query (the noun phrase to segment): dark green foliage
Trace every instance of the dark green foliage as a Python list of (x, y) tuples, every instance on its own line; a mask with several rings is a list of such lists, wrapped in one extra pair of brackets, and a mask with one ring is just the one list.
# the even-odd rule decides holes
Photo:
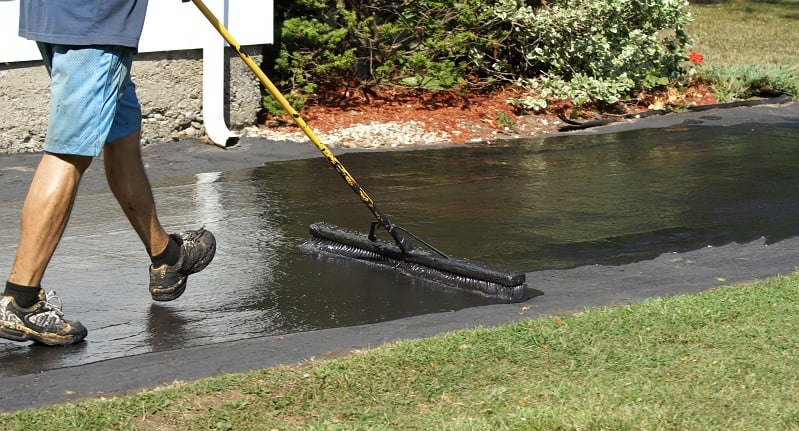
[(296, 97), (347, 87), (355, 89), (397, 85), (435, 90), (463, 87), (475, 88), (501, 83), (525, 83), (546, 74), (550, 83), (556, 83), (560, 92), (576, 92), (573, 87), (583, 85), (597, 89), (585, 99), (612, 99), (628, 91), (679, 73), (679, 60), (683, 57), (687, 40), (680, 27), (688, 18), (682, 10), (684, 3), (664, 0), (635, 2), (618, 0), (606, 2), (586, 0), (571, 1), (477, 0), (276, 0), (279, 48), (267, 62), (268, 71), (281, 89)]

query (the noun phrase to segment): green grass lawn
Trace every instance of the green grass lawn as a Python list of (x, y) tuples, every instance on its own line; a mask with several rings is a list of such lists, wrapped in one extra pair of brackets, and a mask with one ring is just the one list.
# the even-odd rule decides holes
[[(725, 287), (695, 295), (652, 299), (625, 307), (588, 311), (575, 315), (523, 321), (497, 328), (455, 332), (424, 340), (406, 341), (328, 361), (319, 361), (181, 384), (124, 397), (0, 415), (0, 429), (68, 430), (72, 429), (397, 430), (799, 430), (799, 273), (754, 283)], [(690, 29), (696, 40), (694, 47), (710, 66), (757, 64), (799, 69), (799, 1), (729, 1), (690, 6), (696, 18)]]
[(781, 66), (794, 69), (799, 74), (799, 0), (774, 0), (770, 1), (724, 1), (707, 4), (693, 4), (688, 9), (694, 16), (694, 21), (687, 29), (694, 39), (694, 49), (704, 55), (706, 64), (714, 66), (729, 66), (750, 64)]
[(730, 101), (755, 97), (765, 97), (787, 94), (795, 97), (799, 91), (799, 51), (797, 47), (799, 40), (799, 0), (742, 1), (704, 1), (689, 7), (695, 19), (687, 30), (694, 39), (693, 49), (704, 56), (705, 61), (696, 74), (704, 81), (709, 82), (719, 101)]
[(318, 361), (177, 385), (126, 397), (1, 415), (1, 429), (85, 429), (451, 430), (799, 430), (799, 284), (799, 273), (752, 283), (719, 288), (694, 295), (651, 299), (628, 306), (581, 312), (575, 315), (522, 321), (497, 328), (453, 332), (428, 339), (405, 341), (333, 360)]

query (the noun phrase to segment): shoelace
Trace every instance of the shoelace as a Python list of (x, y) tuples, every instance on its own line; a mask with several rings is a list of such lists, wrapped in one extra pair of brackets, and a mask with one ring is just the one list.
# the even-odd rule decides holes
[(56, 312), (59, 316), (63, 314), (61, 310), (63, 305), (61, 300), (54, 290), (51, 290), (45, 293), (45, 302), (47, 309)]
[(184, 241), (187, 242), (193, 242), (200, 238), (205, 231), (204, 226), (196, 230), (192, 230), (184, 232), (182, 236)]

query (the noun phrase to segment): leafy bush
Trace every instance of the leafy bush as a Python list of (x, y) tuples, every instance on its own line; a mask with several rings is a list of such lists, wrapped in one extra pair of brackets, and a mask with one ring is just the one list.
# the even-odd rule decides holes
[(785, 67), (757, 65), (748, 64), (729, 67), (710, 67), (701, 69), (696, 76), (710, 84), (720, 101), (730, 101), (755, 97), (771, 97), (783, 95), (795, 96), (799, 94), (799, 81), (796, 77), (794, 70)]
[[(685, 52), (690, 40), (682, 27), (690, 21), (690, 16), (684, 9), (688, 1), (678, 0), (656, 0), (634, 1), (620, 0), (598, 1), (575, 1), (558, 0), (539, 10), (523, 7), (518, 8), (516, 0), (500, 0), (495, 7), (497, 15), (513, 23), (513, 27), (521, 29), (514, 40), (520, 45), (517, 51), (528, 59), (530, 65), (541, 70), (523, 70), (519, 77), (521, 83), (538, 91), (548, 89), (532, 99), (535, 106), (542, 106), (548, 96), (571, 99), (577, 105), (590, 101), (614, 103), (635, 89), (647, 89), (664, 82), (663, 78), (676, 78), (684, 73), (680, 65), (686, 58)], [(530, 101), (516, 101), (518, 105), (529, 108)]]
[(320, 91), (346, 87), (358, 89), (400, 85), (436, 90), (458, 87), (483, 87), (501, 83), (522, 84), (532, 89), (529, 99), (515, 101), (518, 106), (528, 109), (544, 107), (549, 97), (568, 98), (578, 103), (597, 101), (612, 103), (634, 90), (663, 84), (663, 80), (679, 76), (689, 40), (682, 28), (691, 18), (684, 9), (686, 0), (570, 0), (379, 0), (375, 1), (349, 0), (275, 0), (275, 6), (279, 13), (279, 50), (267, 72), (279, 78), (276, 84), (299, 100)]
[(360, 85), (405, 84), (447, 88), (461, 81), (466, 74), (469, 54), (478, 39), (479, 31), (475, 31), (482, 19), (483, 2), (475, 0), (461, 1), (376, 1), (372, 2), (320, 0), (297, 0), (290, 3), (277, 0), (275, 4), (284, 16), (280, 33), (281, 50), (274, 72), (288, 78), (280, 83), (291, 88), (299, 88), (312, 82), (319, 86), (346, 83)]

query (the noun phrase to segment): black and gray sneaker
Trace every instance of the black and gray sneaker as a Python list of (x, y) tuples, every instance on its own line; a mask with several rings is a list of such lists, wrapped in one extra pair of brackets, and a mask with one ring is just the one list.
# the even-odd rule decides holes
[(158, 267), (150, 266), (150, 283), (149, 287), (152, 297), (155, 301), (171, 301), (182, 295), (185, 290), (188, 275), (201, 271), (211, 262), (215, 254), (216, 242), (214, 235), (209, 231), (201, 228), (197, 230), (191, 230), (169, 235), (180, 244), (181, 254), (179, 260), (173, 265), (162, 265)]
[(64, 345), (76, 343), (84, 339), (88, 331), (80, 322), (64, 320), (60, 300), (53, 291), (46, 293), (40, 289), (38, 301), (30, 307), (26, 308), (19, 307), (13, 297), (7, 296), (0, 297), (0, 337), (15, 341), (25, 341), (32, 340), (45, 345)]

